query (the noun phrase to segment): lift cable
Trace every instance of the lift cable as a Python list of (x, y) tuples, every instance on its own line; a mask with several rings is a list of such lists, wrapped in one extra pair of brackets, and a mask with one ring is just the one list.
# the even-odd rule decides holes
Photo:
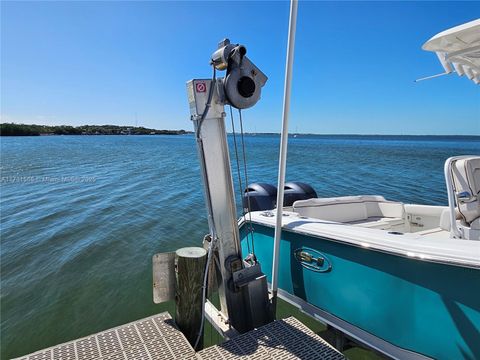
[(248, 184), (249, 184), (247, 168), (247, 163), (245, 146), (243, 124), (242, 113), (241, 109), (238, 109), (239, 115), (241, 135), (242, 148), (243, 158), (244, 167), (245, 181), (247, 185), (246, 192), (247, 200), (247, 204), (249, 216), (248, 225), (248, 230), (251, 235), (252, 241), (252, 250), (253, 260), (256, 264), (256, 260), (254, 244), (254, 236), (252, 224), (251, 211), (251, 205), (250, 201)]
[[(238, 149), (237, 144), (235, 127), (232, 107), (230, 104), (229, 107), (231, 122), (233, 137), (234, 144), (234, 148), (236, 163), (238, 179), (239, 184), (240, 200), (242, 203), (242, 215), (244, 220), (246, 221), (246, 215), (245, 208), (243, 205), (243, 192), (244, 190), (242, 182), (242, 176), (240, 168), (240, 162), (238, 154)], [(251, 250), (250, 247), (250, 243), (248, 237), (248, 233), (247, 236), (247, 243), (248, 253), (250, 254)], [(246, 185), (248, 188), (248, 183)]]

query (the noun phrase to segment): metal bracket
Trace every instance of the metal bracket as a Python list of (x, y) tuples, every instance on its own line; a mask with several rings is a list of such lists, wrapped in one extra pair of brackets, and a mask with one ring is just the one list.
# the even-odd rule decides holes
[(222, 337), (226, 340), (230, 339), (239, 335), (239, 332), (230, 325), (228, 321), (218, 309), (207, 299), (205, 305), (205, 315), (207, 319), (215, 329), (219, 332)]
[(258, 262), (257, 264), (250, 266), (244, 268), (233, 273), (233, 281), (236, 288), (240, 288), (246, 285), (250, 282), (263, 275), (264, 275), (261, 270), (261, 266)]
[(229, 269), (229, 270), (232, 274), (241, 270), (242, 268), (242, 259), (235, 255), (232, 255), (228, 257), (225, 262), (225, 268)]

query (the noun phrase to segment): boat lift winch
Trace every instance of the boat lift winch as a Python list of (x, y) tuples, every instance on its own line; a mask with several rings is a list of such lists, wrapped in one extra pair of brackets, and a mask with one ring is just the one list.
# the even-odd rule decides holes
[[(218, 263), (217, 268), (221, 313), (233, 328), (241, 333), (270, 322), (273, 317), (270, 309), (266, 276), (261, 272), (260, 263), (249, 264), (244, 261), (242, 256), (232, 176), (230, 168), (230, 161), (225, 124), (226, 115), (224, 107), (228, 105), (240, 110), (254, 106), (260, 98), (261, 90), (267, 80), (267, 76), (248, 59), (245, 46), (232, 44), (226, 39), (221, 42), (211, 58), (213, 73), (212, 79), (193, 79), (186, 84), (192, 120), (194, 125), (203, 183), (211, 241), (209, 246), (207, 262), (212, 261), (213, 253), (217, 254)], [(225, 77), (217, 79), (215, 75), (217, 70), (226, 70)]]

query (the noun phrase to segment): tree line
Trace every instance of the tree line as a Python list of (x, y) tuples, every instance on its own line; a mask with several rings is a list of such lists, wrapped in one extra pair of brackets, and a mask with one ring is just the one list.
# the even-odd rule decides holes
[(86, 125), (74, 127), (65, 125), (55, 126), (6, 123), (2, 123), (0, 126), (0, 136), (29, 136), (52, 135), (179, 135), (188, 133), (184, 130), (159, 130), (142, 127), (123, 126), (111, 125)]

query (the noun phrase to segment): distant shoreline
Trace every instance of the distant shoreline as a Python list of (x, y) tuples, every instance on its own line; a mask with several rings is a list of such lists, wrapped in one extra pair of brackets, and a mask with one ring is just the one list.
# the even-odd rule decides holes
[(160, 130), (141, 127), (109, 125), (86, 125), (74, 127), (65, 125), (55, 126), (6, 123), (2, 123), (0, 126), (0, 136), (43, 136), (66, 135), (181, 135), (190, 133), (184, 130)]
[[(130, 126), (104, 125), (85, 125), (76, 127), (64, 125), (57, 126), (37, 125), (6, 123), (0, 123), (0, 136), (43, 136), (66, 135), (88, 135), (92, 136), (97, 135), (178, 135), (193, 134), (193, 131), (179, 130), (162, 130)], [(430, 139), (434, 140), (443, 139), (463, 139), (480, 140), (480, 135), (439, 135), (385, 134), (329, 134), (301, 133), (295, 132), (288, 135), (292, 138), (304, 138), (313, 137), (363, 139), (373, 138), (394, 139)], [(280, 133), (268, 132), (245, 132), (244, 134), (248, 136), (280, 136)], [(233, 135), (229, 131), (228, 135)]]

